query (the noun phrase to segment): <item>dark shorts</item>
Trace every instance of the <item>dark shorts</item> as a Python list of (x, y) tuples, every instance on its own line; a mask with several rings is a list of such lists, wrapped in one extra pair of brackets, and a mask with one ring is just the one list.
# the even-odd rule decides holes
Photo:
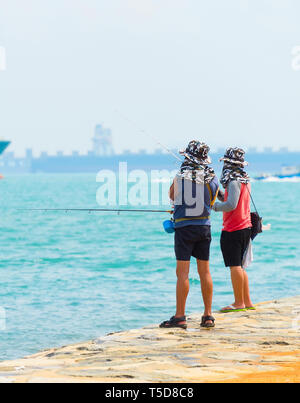
[(248, 247), (251, 237), (251, 229), (248, 228), (243, 230), (238, 231), (230, 232), (223, 231), (221, 237), (221, 248), (226, 268), (227, 267), (242, 266), (243, 257)]
[(211, 236), (211, 226), (192, 225), (184, 227), (177, 228), (175, 232), (175, 249), (176, 259), (180, 261), (190, 261), (191, 257), (195, 257), (195, 258), (200, 260), (209, 261), (210, 252)]

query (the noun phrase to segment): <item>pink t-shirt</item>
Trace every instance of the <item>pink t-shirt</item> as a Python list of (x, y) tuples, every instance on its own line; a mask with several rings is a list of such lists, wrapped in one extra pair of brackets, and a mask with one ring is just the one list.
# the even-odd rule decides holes
[[(223, 230), (228, 232), (232, 232), (241, 230), (252, 227), (251, 218), (250, 202), (250, 198), (251, 186), (248, 186), (249, 192), (247, 189), (247, 185), (242, 184), (240, 197), (237, 208), (230, 212), (223, 212)], [(228, 196), (228, 192), (226, 188), (225, 195), (225, 201), (227, 201)]]

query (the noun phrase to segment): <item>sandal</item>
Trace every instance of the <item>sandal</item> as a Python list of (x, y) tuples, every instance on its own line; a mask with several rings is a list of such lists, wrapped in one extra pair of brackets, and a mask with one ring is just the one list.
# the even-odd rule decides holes
[[(215, 327), (215, 318), (211, 316), (203, 316), (202, 319), (202, 321), (200, 326), (204, 328), (211, 328)], [(210, 321), (213, 323), (206, 323), (206, 322)]]
[(239, 312), (243, 312), (246, 311), (246, 308), (236, 308), (232, 305), (229, 305), (229, 306), (220, 310), (221, 313)]
[(180, 322), (185, 322), (186, 320), (186, 316), (181, 317), (177, 318), (174, 316), (170, 318), (171, 319), (160, 324), (160, 328), (180, 328), (186, 330), (187, 328), (187, 324), (180, 324)]

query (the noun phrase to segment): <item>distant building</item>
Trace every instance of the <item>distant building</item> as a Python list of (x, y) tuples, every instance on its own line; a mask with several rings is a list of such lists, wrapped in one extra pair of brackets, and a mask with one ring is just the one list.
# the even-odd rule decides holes
[[(4, 152), (10, 143), (0, 141), (0, 174), (43, 173), (96, 173), (103, 169), (109, 169), (117, 172), (120, 162), (126, 162), (130, 170), (137, 169), (143, 169), (147, 171), (152, 169), (161, 170), (165, 169), (170, 170), (179, 169), (181, 161), (177, 161), (162, 147), (151, 153), (146, 150), (141, 150), (138, 152), (128, 149), (118, 155), (114, 153), (112, 142), (112, 131), (100, 125), (96, 125), (93, 140), (93, 149), (86, 154), (80, 154), (80, 152), (74, 150), (69, 156), (60, 151), (55, 155), (50, 155), (45, 151), (38, 157), (34, 156), (32, 149), (27, 149), (24, 157), (16, 157), (13, 152)], [(282, 165), (293, 166), (298, 166), (300, 159), (300, 151), (289, 152), (288, 148), (282, 148), (276, 152), (270, 147), (266, 148), (261, 152), (253, 146), (248, 148), (248, 160), (250, 164), (251, 173), (272, 172), (280, 172)], [(213, 167), (219, 172), (222, 168), (222, 164), (219, 163), (219, 158), (225, 153), (225, 146), (215, 151), (210, 152), (213, 162)], [(171, 149), (173, 154), (178, 155), (178, 149)]]
[(26, 149), (26, 159), (31, 160), (33, 157), (33, 153), (32, 149)]
[(14, 152), (7, 152), (4, 154), (4, 158), (8, 160), (13, 160), (15, 157)]
[(93, 139), (93, 151), (94, 155), (99, 156), (109, 156), (114, 154), (113, 150), (112, 141), (112, 133), (110, 129), (105, 128), (101, 125), (97, 125), (95, 129), (95, 133)]

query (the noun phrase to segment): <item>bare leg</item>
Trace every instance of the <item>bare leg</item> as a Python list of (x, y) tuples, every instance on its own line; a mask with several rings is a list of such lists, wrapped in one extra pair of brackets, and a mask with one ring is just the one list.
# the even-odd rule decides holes
[(177, 306), (176, 313), (175, 317), (180, 317), (185, 316), (185, 312), (186, 302), (189, 291), (189, 277), (190, 261), (177, 261), (177, 287), (176, 294)]
[[(212, 315), (212, 311), (213, 289), (213, 283), (210, 271), (209, 261), (197, 260), (198, 272), (200, 277), (202, 294), (204, 305), (205, 307), (204, 316), (210, 316)], [(207, 321), (207, 323), (212, 323), (211, 321)]]
[(235, 266), (230, 268), (231, 270), (231, 276), (233, 289), (234, 293), (235, 301), (233, 305), (237, 309), (241, 308), (245, 308), (244, 295), (244, 285), (245, 281), (244, 274), (244, 270), (239, 266)]
[(248, 276), (246, 271), (244, 269), (244, 301), (245, 305), (247, 308), (251, 308), (255, 306), (252, 303), (250, 295), (249, 281)]

